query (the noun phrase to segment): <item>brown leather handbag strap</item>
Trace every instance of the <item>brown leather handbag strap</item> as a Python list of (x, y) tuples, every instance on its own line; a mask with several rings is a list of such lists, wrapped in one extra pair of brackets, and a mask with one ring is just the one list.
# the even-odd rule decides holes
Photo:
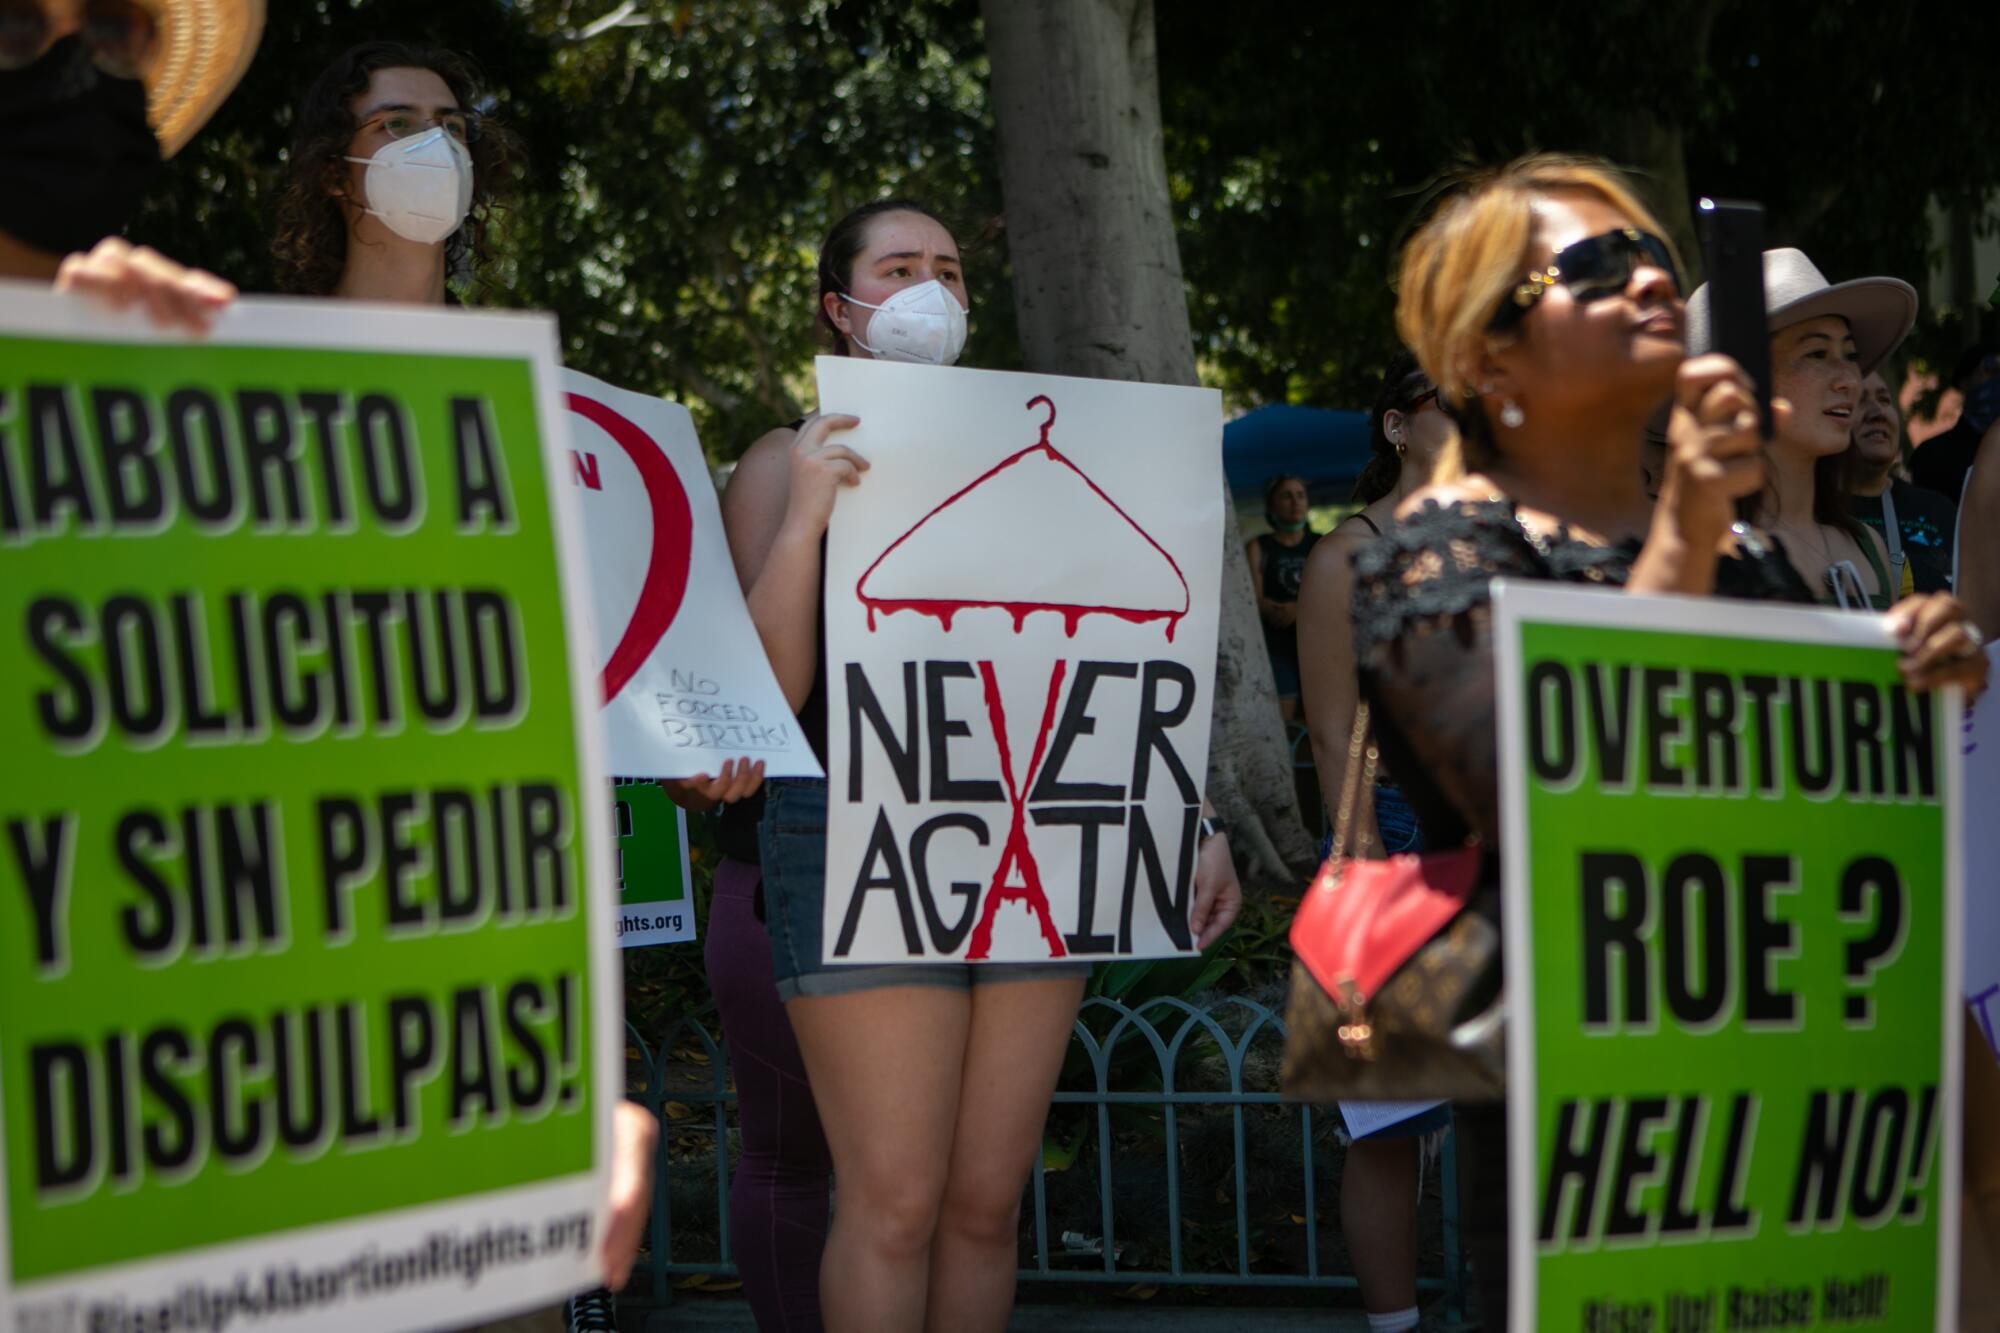
[(1378, 764), (1378, 751), (1370, 733), (1370, 711), (1368, 702), (1363, 698), (1357, 705), (1344, 778), (1340, 808), (1337, 812), (1330, 852), (1335, 861), (1352, 858), (1355, 853), (1353, 842), (1355, 824), (1363, 794), (1372, 788)]

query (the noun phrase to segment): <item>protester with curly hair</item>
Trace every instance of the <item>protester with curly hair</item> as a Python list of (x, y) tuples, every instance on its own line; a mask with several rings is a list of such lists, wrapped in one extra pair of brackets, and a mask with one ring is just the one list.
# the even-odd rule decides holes
[[(514, 145), (510, 134), (478, 109), (484, 98), (471, 62), (453, 52), (394, 41), (370, 41), (342, 51), (311, 83), (298, 110), (287, 178), (279, 200), (272, 248), (281, 289), (301, 295), (420, 305), (458, 304), (447, 288), (447, 278), (469, 290), (488, 261), (487, 240), (492, 213), (513, 187)], [(614, 1114), (612, 1215), (602, 1247), (610, 1288), (622, 1288), (634, 1264), (639, 1234), (648, 1214), (658, 1126), (650, 1111), (622, 1100)], [(557, 1309), (539, 1309), (480, 1327), (475, 1333), (575, 1333), (616, 1328), (610, 1289), (581, 1292)]]
[(279, 287), (289, 293), (424, 304), (448, 301), (447, 280), (466, 287), (478, 282), (488, 261), (488, 234), (494, 213), (514, 185), (515, 150), (512, 135), (480, 109), (484, 98), (471, 64), (455, 53), (390, 41), (357, 44), (337, 57), (311, 84), (298, 111), (287, 180), (278, 202), (273, 251)]

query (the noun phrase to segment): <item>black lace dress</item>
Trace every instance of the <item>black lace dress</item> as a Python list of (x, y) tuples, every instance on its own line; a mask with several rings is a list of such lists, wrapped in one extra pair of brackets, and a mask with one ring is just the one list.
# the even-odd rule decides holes
[[(1385, 762), (1399, 777), (1433, 848), (1457, 845), (1472, 831), (1493, 847), (1498, 830), (1495, 689), (1490, 626), (1490, 584), (1499, 577), (1623, 587), (1641, 550), (1637, 540), (1604, 547), (1575, 539), (1562, 527), (1551, 537), (1528, 532), (1511, 501), (1493, 500), (1442, 505), (1430, 501), (1356, 554), (1352, 610), (1360, 680)], [(1718, 596), (1812, 604), (1813, 598), (1774, 538), (1770, 547), (1718, 560), (1714, 589)]]
[[(1476, 833), (1488, 850), (1483, 884), (1497, 886), (1499, 814), (1496, 706), (1490, 613), (1490, 582), (1499, 577), (1604, 585), (1609, 596), (1626, 583), (1641, 546), (1636, 540), (1606, 547), (1585, 542), (1560, 529), (1551, 537), (1526, 530), (1512, 501), (1427, 503), (1357, 554), (1352, 608), (1361, 687), (1384, 760), (1400, 780), (1432, 848), (1450, 848)], [(1455, 1107), (1463, 1183), (1465, 1237), (1478, 1272), (1481, 1307), (1489, 1330), (1505, 1329), (1505, 1131), (1501, 1105)], [(1718, 596), (1811, 604), (1812, 596), (1776, 542), (1768, 549), (1745, 540), (1744, 555), (1719, 559), (1714, 587)], [(1497, 911), (1497, 894), (1476, 894), (1475, 910)]]

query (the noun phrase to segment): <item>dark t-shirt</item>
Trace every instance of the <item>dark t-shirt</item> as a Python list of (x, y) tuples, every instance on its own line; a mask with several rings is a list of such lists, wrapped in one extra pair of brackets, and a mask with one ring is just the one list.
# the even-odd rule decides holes
[(1919, 444), (1912, 454), (1910, 469), (1916, 485), (1940, 495), (1954, 506), (1961, 498), (1966, 471), (1971, 467), (1981, 436), (1962, 416), (1951, 428)]
[[(1941, 495), (1922, 486), (1892, 480), (1888, 494), (1894, 509), (1912, 590), (1919, 593), (1949, 591), (1956, 513), (1953, 503)], [(1888, 545), (1882, 496), (1854, 496), (1850, 498), (1850, 514), (1874, 530)], [(1897, 596), (1901, 594), (1901, 582), (1898, 578)]]
[[(1308, 559), (1317, 535), (1308, 530), (1297, 544), (1286, 546), (1270, 533), (1258, 534), (1256, 541), (1260, 557), (1263, 594), (1267, 600), (1280, 603), (1296, 603)], [(1275, 627), (1265, 623), (1264, 630), (1267, 645), (1272, 652), (1296, 657), (1296, 627)]]

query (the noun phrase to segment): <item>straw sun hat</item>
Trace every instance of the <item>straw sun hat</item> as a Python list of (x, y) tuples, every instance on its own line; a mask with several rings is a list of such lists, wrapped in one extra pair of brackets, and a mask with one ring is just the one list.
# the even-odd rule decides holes
[(152, 7), (159, 33), (159, 53), (144, 76), (150, 120), (165, 158), (179, 151), (211, 116), (243, 76), (255, 52), (265, 22), (265, 0), (157, 0)]
[[(1816, 317), (1835, 314), (1847, 320), (1856, 344), (1856, 358), (1863, 375), (1873, 370), (1893, 352), (1912, 328), (1918, 311), (1918, 296), (1909, 283), (1890, 277), (1866, 277), (1835, 284), (1829, 282), (1806, 255), (1795, 247), (1763, 251), (1763, 268), (1768, 328), (1772, 333)], [(1688, 298), (1686, 310), (1687, 347), (1690, 356), (1713, 350), (1714, 341), (1708, 309), (1709, 287), (1705, 283)]]

